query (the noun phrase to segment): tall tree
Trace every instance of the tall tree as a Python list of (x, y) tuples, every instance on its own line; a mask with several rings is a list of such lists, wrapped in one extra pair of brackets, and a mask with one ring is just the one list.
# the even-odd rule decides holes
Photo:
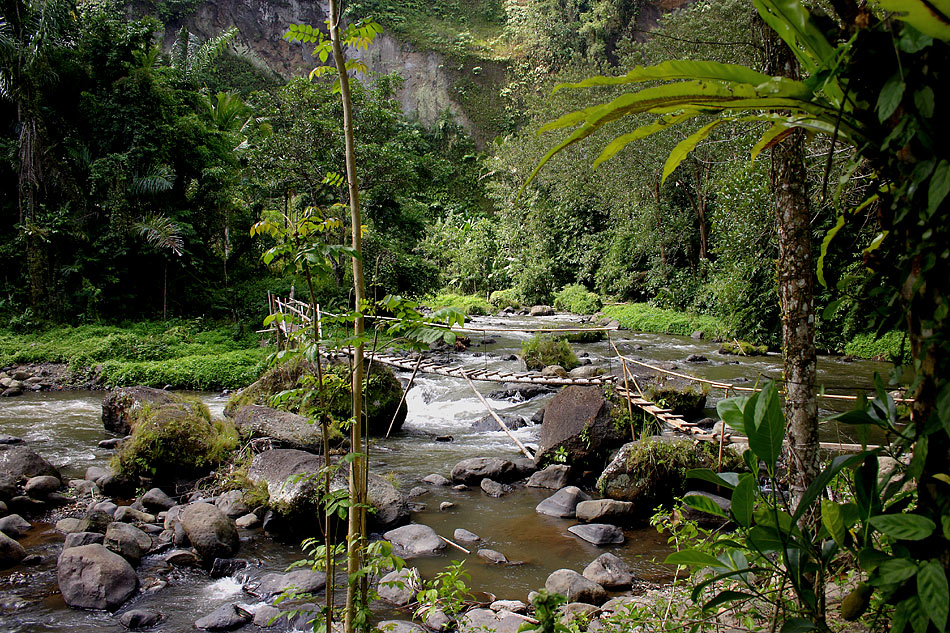
[(42, 88), (55, 78), (52, 68), (55, 54), (70, 43), (70, 34), (76, 18), (74, 3), (70, 0), (4, 0), (0, 5), (0, 97), (12, 101), (16, 109), (18, 153), (18, 197), (19, 217), (26, 244), (26, 254), (31, 305), (36, 313), (46, 313), (47, 277), (46, 230), (40, 217), (41, 202), (40, 198), (44, 177), (43, 165), (46, 137), (40, 109)]

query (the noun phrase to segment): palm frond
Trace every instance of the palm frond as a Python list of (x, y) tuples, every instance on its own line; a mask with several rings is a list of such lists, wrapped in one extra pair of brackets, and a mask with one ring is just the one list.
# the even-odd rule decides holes
[(149, 244), (161, 250), (168, 250), (180, 257), (183, 253), (183, 240), (179, 225), (165, 215), (155, 214), (144, 218), (133, 225), (136, 232), (143, 236)]
[(153, 167), (143, 175), (136, 175), (133, 180), (129, 190), (136, 195), (153, 195), (171, 190), (174, 185), (176, 175), (171, 167), (167, 165), (161, 165)]

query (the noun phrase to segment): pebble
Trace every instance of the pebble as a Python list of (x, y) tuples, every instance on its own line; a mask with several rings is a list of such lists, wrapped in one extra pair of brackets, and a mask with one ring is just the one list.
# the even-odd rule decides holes
[(446, 501), (440, 503), (439, 510), (442, 512), (446, 511), (454, 507), (455, 507), (456, 504), (452, 502)]

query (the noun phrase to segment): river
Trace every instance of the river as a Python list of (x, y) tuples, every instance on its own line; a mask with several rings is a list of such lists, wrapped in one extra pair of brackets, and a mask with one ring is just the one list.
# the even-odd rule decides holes
[[(474, 590), (490, 592), (500, 598), (525, 600), (528, 592), (543, 586), (546, 575), (564, 566), (579, 571), (605, 550), (626, 559), (638, 577), (660, 583), (672, 577), (669, 569), (657, 563), (668, 553), (665, 537), (649, 526), (625, 531), (626, 543), (599, 549), (566, 532), (572, 522), (536, 514), (534, 507), (552, 491), (520, 487), (501, 499), (489, 498), (479, 490), (432, 489), (418, 499), (427, 509), (413, 514), (412, 521), (431, 525), (439, 534), (451, 538), (455, 528), (465, 528), (483, 537), (485, 545), (525, 564), (499, 567), (450, 547), (438, 555), (409, 561), (428, 579), (452, 560), (464, 560)], [(517, 448), (503, 432), (472, 432), (471, 424), (487, 412), (463, 380), (420, 373), (407, 397), (408, 416), (402, 432), (390, 438), (374, 440), (371, 446), (371, 469), (379, 474), (390, 475), (404, 492), (420, 484), (418, 480), (432, 472), (448, 476), (456, 462), (471, 456), (518, 456)], [(299, 547), (272, 541), (258, 530), (243, 530), (240, 556), (252, 564), (233, 578), (211, 580), (202, 572), (167, 567), (158, 556), (145, 558), (137, 571), (146, 589), (121, 608), (155, 608), (167, 617), (154, 631), (192, 631), (194, 621), (228, 601), (252, 606), (255, 600), (241, 591), (242, 581), (272, 571), (282, 571), (301, 555)], [(112, 451), (97, 448), (97, 442), (110, 436), (101, 425), (102, 392), (37, 392), (0, 401), (0, 432), (17, 436), (63, 471), (65, 479), (80, 477), (88, 466), (106, 464)], [(15, 633), (66, 631), (81, 633), (125, 631), (112, 613), (74, 611), (65, 606), (56, 588), (56, 559), (64, 539), (47, 524), (36, 524), (20, 543), (45, 559), (38, 566), (0, 570), (0, 631)], [(718, 355), (716, 343), (688, 338), (620, 331), (611, 337), (622, 353), (651, 362), (675, 363), (681, 371), (720, 381), (754, 381), (758, 376), (781, 377), (781, 356), (739, 358)], [(519, 363), (499, 359), (517, 351), (530, 334), (489, 332), (472, 336), (472, 345), (466, 353), (453, 354), (453, 361), (471, 368), (516, 369)], [(869, 361), (844, 362), (835, 358), (819, 359), (819, 382), (830, 393), (853, 393), (855, 388), (872, 386), (874, 372), (887, 373), (888, 365)], [(473, 325), (486, 328), (528, 328), (562, 322), (565, 317), (486, 317), (473, 319)], [(586, 352), (593, 363), (609, 369), (618, 366), (607, 341), (573, 346), (580, 353)], [(544, 396), (522, 403), (491, 401), (496, 410), (530, 417), (552, 396)], [(215, 415), (221, 415), (226, 399), (214, 394), (199, 394)], [(540, 427), (529, 426), (515, 432), (523, 444), (536, 444)], [(827, 423), (821, 432), (826, 439), (850, 439), (846, 431)], [(499, 388), (498, 383), (477, 383), (482, 395)], [(685, 363), (689, 354), (705, 355), (710, 362)], [(456, 504), (449, 511), (438, 511), (443, 500)], [(722, 393), (710, 392), (710, 408)], [(435, 441), (436, 436), (451, 435), (452, 442)], [(405, 618), (381, 608), (380, 614)], [(249, 624), (239, 631), (258, 630)]]

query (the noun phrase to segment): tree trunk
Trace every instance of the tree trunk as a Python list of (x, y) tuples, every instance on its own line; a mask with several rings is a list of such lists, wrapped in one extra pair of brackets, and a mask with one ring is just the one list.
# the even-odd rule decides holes
[[(356, 590), (361, 586), (358, 573), (363, 563), (363, 558), (366, 494), (365, 480), (366, 456), (361, 453), (363, 429), (362, 394), (364, 367), (364, 345), (362, 341), (364, 322), (361, 312), (365, 294), (362, 261), (359, 257), (353, 257), (355, 321), (354, 332), (357, 343), (354, 350), (352, 384), (352, 403), (351, 450), (357, 454), (350, 464), (349, 487), (351, 505), (348, 512), (347, 561), (348, 579), (344, 625), (346, 633), (352, 633), (354, 629), (356, 609), (366, 607), (366, 597)], [(351, 220), (351, 245), (356, 253), (361, 253), (361, 235), (362, 227), (356, 166), (350, 86), (341, 44), (339, 28), (340, 12), (336, 0), (329, 0), (329, 27), (334, 61), (339, 74), (341, 97), (343, 109), (346, 169)]]

